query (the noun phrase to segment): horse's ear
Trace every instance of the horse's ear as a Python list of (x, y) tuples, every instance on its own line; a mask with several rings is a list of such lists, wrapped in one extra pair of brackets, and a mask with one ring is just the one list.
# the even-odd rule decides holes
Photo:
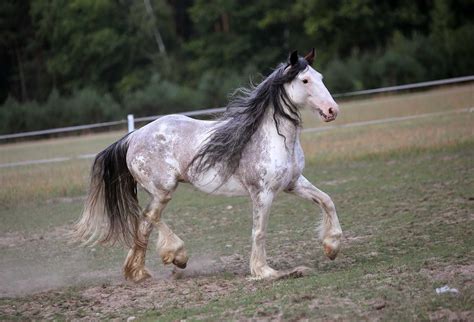
[(297, 50), (296, 50), (292, 52), (289, 57), (289, 64), (293, 66), (294, 65), (298, 62), (298, 54)]
[(304, 57), (306, 61), (307, 61), (309, 65), (312, 65), (313, 62), (315, 57), (315, 50), (313, 47), (310, 52)]

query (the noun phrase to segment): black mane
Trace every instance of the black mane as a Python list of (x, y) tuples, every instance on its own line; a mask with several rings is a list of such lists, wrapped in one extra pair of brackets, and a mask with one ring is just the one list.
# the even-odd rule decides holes
[(222, 124), (213, 132), (208, 141), (197, 153), (190, 164), (195, 164), (195, 173), (201, 173), (219, 164), (223, 167), (220, 170), (224, 178), (224, 182), (232, 176), (239, 166), (243, 150), (259, 127), (269, 106), (274, 108), (273, 116), (278, 134), (284, 137), (280, 132), (279, 125), (281, 118), (288, 120), (296, 126), (301, 125), (301, 118), (298, 109), (290, 100), (284, 88), (284, 84), (290, 82), (302, 71), (307, 68), (308, 62), (303, 58), (298, 58), (297, 62), (293, 64), (288, 63), (279, 65), (272, 73), (256, 86), (252, 85), (248, 88), (240, 88), (236, 90), (227, 106), (227, 110), (221, 118)]

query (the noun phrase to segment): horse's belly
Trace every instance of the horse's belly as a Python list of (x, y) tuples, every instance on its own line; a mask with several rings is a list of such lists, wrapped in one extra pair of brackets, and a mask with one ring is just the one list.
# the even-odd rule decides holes
[(224, 184), (222, 177), (219, 176), (216, 171), (210, 170), (204, 174), (193, 180), (192, 179), (190, 183), (197, 188), (202, 191), (207, 193), (220, 195), (231, 196), (241, 196), (248, 195), (248, 191), (240, 181), (234, 176), (231, 176)]

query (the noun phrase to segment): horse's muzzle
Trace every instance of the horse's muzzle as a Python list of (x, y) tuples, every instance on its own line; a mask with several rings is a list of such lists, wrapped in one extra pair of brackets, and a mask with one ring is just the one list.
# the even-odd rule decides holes
[(323, 112), (323, 110), (319, 108), (317, 110), (321, 118), (324, 122), (330, 122), (335, 120), (338, 114), (339, 110), (337, 106), (336, 107), (332, 107), (328, 109), (328, 113)]

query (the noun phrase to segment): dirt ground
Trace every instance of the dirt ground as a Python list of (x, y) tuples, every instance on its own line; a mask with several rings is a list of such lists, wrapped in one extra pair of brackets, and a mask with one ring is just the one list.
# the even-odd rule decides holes
[[(159, 260), (154, 245), (157, 235), (152, 235), (147, 256), (147, 265), (154, 277), (138, 285), (124, 281), (120, 268), (128, 250), (118, 246), (85, 248), (71, 242), (68, 234), (81, 213), (90, 160), (77, 160), (61, 164), (28, 166), (24, 168), (1, 169), (0, 175), (0, 320), (106, 320), (111, 319), (168, 320), (377, 320), (402, 321), (411, 320), (474, 321), (474, 113), (433, 118), (353, 129), (337, 129), (321, 133), (304, 134), (303, 140), (307, 161), (305, 176), (332, 197), (336, 205), (344, 235), (342, 251), (334, 262), (324, 256), (316, 231), (320, 210), (310, 203), (285, 194), (280, 194), (272, 206), (267, 237), (267, 253), (270, 265), (277, 269), (289, 269), (303, 264), (312, 270), (304, 277), (274, 281), (250, 281), (248, 264), (251, 244), (251, 215), (249, 199), (210, 196), (184, 186), (180, 187), (165, 211), (164, 220), (184, 241), (190, 255), (190, 262), (185, 270), (164, 267)], [(94, 137), (87, 137), (78, 144), (65, 139), (0, 147), (0, 158), (39, 158), (55, 157), (69, 151), (73, 155), (87, 152)], [(446, 92), (431, 93), (387, 100), (396, 112), (402, 101), (405, 111), (414, 108), (411, 99), (431, 98), (422, 107), (426, 113)], [(472, 106), (472, 90), (457, 107), (458, 92), (441, 105), (456, 108)], [(109, 136), (99, 136), (96, 143), (98, 149), (109, 141)], [(380, 102), (367, 109), (367, 114), (380, 113)], [(458, 291), (437, 294), (436, 289), (445, 286)], [(359, 106), (353, 106), (353, 115), (357, 115)], [(146, 198), (140, 195), (143, 205)]]
[[(100, 319), (113, 317), (126, 318), (134, 312), (127, 313), (127, 308), (131, 308), (135, 311), (158, 310), (163, 307), (189, 305), (198, 306), (237, 291), (253, 292), (258, 287), (257, 283), (248, 281), (246, 263), (241, 255), (236, 255), (216, 259), (206, 256), (194, 256), (185, 270), (169, 268), (154, 275), (154, 277), (139, 284), (124, 282), (120, 271), (98, 272), (89, 272), (79, 278), (83, 281), (89, 279), (89, 286), (81, 287), (77, 290), (68, 288), (64, 289), (68, 282), (67, 275), (59, 281), (54, 271), (48, 276), (38, 276), (24, 283), (20, 289), (10, 291), (6, 296), (34, 294), (1, 306), (0, 309), (5, 316), (32, 319), (48, 319), (60, 316), (66, 319), (75, 319), (83, 317), (88, 320), (92, 317)], [(47, 292), (43, 289), (52, 289)]]
[[(107, 319), (115, 318), (132, 320), (145, 312), (153, 312), (159, 319), (161, 310), (188, 309), (196, 308), (238, 294), (253, 293), (270, 289), (277, 283), (284, 283), (284, 281), (254, 281), (249, 278), (248, 262), (247, 255), (235, 253), (227, 256), (221, 256), (205, 254), (194, 254), (187, 268), (183, 270), (171, 266), (164, 268), (149, 267), (154, 271), (154, 277), (139, 284), (124, 281), (119, 270), (86, 271), (78, 276), (67, 275), (66, 266), (58, 267), (59, 271), (40, 271), (29, 279), (15, 284), (16, 288), (2, 288), (2, 297), (8, 297), (0, 305), (0, 311), (3, 317), (25, 319), (72, 319), (76, 320)], [(289, 293), (290, 301), (297, 302), (304, 301), (310, 311), (322, 306), (336, 310), (343, 306), (357, 312), (358, 318), (377, 320), (384, 317), (383, 311), (391, 302), (383, 297), (375, 297), (361, 302), (369, 309), (361, 311), (361, 303), (357, 303), (348, 297), (320, 296), (311, 292), (301, 295)], [(473, 294), (474, 280), (474, 263), (462, 265), (457, 264), (443, 266), (435, 259), (425, 261), (417, 275), (435, 282), (451, 281), (458, 285), (461, 292)], [(277, 293), (262, 301), (250, 319), (280, 319), (284, 317), (281, 311), (272, 309), (274, 304), (280, 302), (282, 294)], [(54, 230), (51, 236), (33, 236), (28, 240), (22, 237), (7, 236), (1, 239), (1, 247), (37, 242), (49, 238), (56, 238), (57, 242), (67, 242), (65, 233), (69, 227)], [(429, 320), (470, 321), (474, 319), (473, 310), (452, 310), (445, 308), (429, 312)], [(292, 261), (301, 261), (302, 254), (294, 256), (294, 249), (283, 250), (270, 260), (274, 267), (281, 268), (290, 267)], [(347, 230), (343, 241), (346, 246), (362, 244), (371, 239), (371, 235), (361, 236)], [(385, 272), (390, 276), (410, 280), (412, 272), (408, 267), (400, 266)], [(229, 306), (223, 316), (242, 319), (243, 308)], [(324, 271), (330, 266), (329, 261), (324, 261), (318, 265), (313, 262), (306, 263), (320, 268)], [(381, 278), (371, 273), (365, 273), (359, 282)], [(351, 258), (343, 257), (338, 266), (351, 265)], [(331, 319), (352, 319), (343, 314), (331, 315)], [(194, 319), (206, 319), (210, 316), (206, 313), (191, 316)], [(295, 319), (312, 320), (315, 316), (303, 314)], [(378, 256), (377, 252), (372, 252), (366, 255), (373, 258)], [(64, 262), (65, 265), (72, 267), (74, 262)], [(304, 244), (299, 247), (304, 254)], [(318, 274), (313, 270), (310, 274)]]

